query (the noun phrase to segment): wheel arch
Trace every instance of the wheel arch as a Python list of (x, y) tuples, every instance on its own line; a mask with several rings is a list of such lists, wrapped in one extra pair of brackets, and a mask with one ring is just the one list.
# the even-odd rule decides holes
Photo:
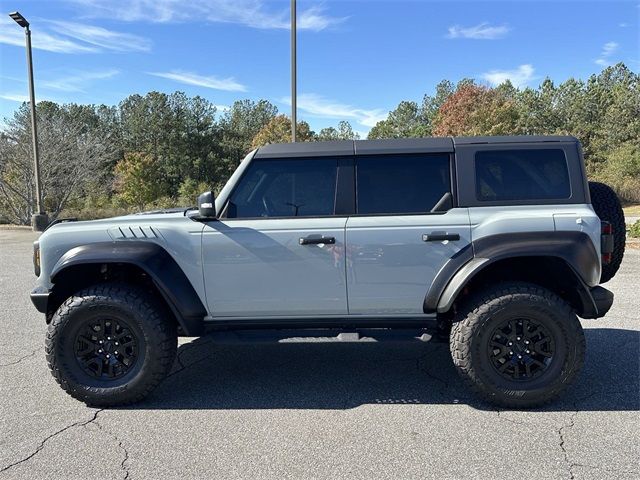
[(473, 292), (500, 281), (522, 281), (532, 283), (548, 289), (552, 291), (569, 303), (579, 316), (586, 318), (591, 318), (598, 312), (587, 286), (580, 276), (567, 260), (559, 256), (549, 255), (524, 255), (493, 259), (477, 257), (465, 264), (455, 275), (444, 290), (437, 305), (437, 312), (441, 314), (448, 312)]
[(166, 306), (170, 309), (184, 334), (190, 336), (196, 336), (202, 333), (207, 312), (195, 289), (184, 272), (170, 254), (161, 246), (152, 242), (136, 241), (102, 242), (79, 246), (70, 250), (61, 257), (52, 270), (50, 278), (53, 285), (49, 311), (55, 311), (57, 303), (61, 303), (78, 289), (97, 283), (114, 280), (136, 283), (142, 282), (155, 291)]

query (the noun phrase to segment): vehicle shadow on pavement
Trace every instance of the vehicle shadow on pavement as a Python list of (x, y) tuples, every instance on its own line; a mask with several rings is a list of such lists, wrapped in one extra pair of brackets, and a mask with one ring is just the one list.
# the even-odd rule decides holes
[[(260, 342), (243, 340), (221, 341), (213, 334), (180, 346), (178, 360), (171, 374), (147, 400), (130, 408), (137, 409), (348, 409), (367, 404), (464, 404), (480, 410), (497, 410), (494, 406), (480, 401), (467, 389), (454, 370), (446, 342), (423, 342), (418, 340), (369, 342), (315, 341)], [(575, 383), (559, 400), (540, 411), (634, 411), (640, 409), (640, 332), (631, 330), (590, 328), (585, 330), (587, 345), (587, 356), (584, 370)]]

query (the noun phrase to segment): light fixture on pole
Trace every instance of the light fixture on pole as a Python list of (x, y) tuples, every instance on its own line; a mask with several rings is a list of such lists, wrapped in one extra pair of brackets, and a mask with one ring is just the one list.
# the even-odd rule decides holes
[(36, 188), (36, 208), (37, 212), (32, 215), (32, 226), (35, 231), (42, 231), (48, 226), (48, 218), (42, 207), (42, 200), (40, 176), (39, 161), (39, 154), (37, 136), (36, 113), (34, 82), (31, 40), (31, 34), (28, 21), (17, 11), (8, 14), (20, 27), (25, 28), (29, 92), (30, 98), (30, 106), (32, 130), (32, 137), (34, 160), (35, 188)]
[(292, 106), (291, 115), (291, 120), (292, 142), (296, 143), (297, 117), (297, 51), (296, 16), (297, 18), (296, 9), (296, 0), (291, 0), (291, 108)]

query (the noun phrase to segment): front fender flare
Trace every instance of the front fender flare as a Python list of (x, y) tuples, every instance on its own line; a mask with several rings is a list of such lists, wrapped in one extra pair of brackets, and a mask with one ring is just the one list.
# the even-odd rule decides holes
[(170, 254), (161, 246), (155, 243), (146, 241), (122, 241), (120, 242), (99, 242), (75, 247), (64, 254), (58, 261), (52, 270), (51, 277), (51, 282), (55, 284), (61, 273), (72, 266), (94, 264), (131, 264), (141, 269), (150, 277), (173, 312), (186, 335), (191, 336), (196, 336), (202, 333), (207, 312), (191, 283), (184, 272)]

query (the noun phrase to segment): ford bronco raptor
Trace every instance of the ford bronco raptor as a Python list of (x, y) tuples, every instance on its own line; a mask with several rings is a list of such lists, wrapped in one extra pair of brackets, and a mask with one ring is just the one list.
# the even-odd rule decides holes
[(369, 328), (417, 327), (447, 332), (454, 366), (468, 385), (490, 403), (517, 408), (533, 407), (555, 399), (576, 377), (584, 362), (585, 339), (579, 318), (590, 319), (604, 316), (613, 304), (613, 294), (601, 286), (615, 275), (623, 256), (625, 228), (619, 200), (607, 185), (587, 182), (580, 144), (574, 137), (510, 137), (436, 138), (280, 144), (266, 145), (249, 153), (216, 198), (210, 191), (199, 196), (198, 208), (155, 211), (96, 221), (60, 222), (49, 227), (34, 245), (34, 261), (37, 284), (30, 297), (47, 322), (46, 355), (53, 376), (68, 394), (90, 405), (111, 406), (139, 401), (161, 382), (175, 363), (178, 336), (199, 336), (210, 329)]

